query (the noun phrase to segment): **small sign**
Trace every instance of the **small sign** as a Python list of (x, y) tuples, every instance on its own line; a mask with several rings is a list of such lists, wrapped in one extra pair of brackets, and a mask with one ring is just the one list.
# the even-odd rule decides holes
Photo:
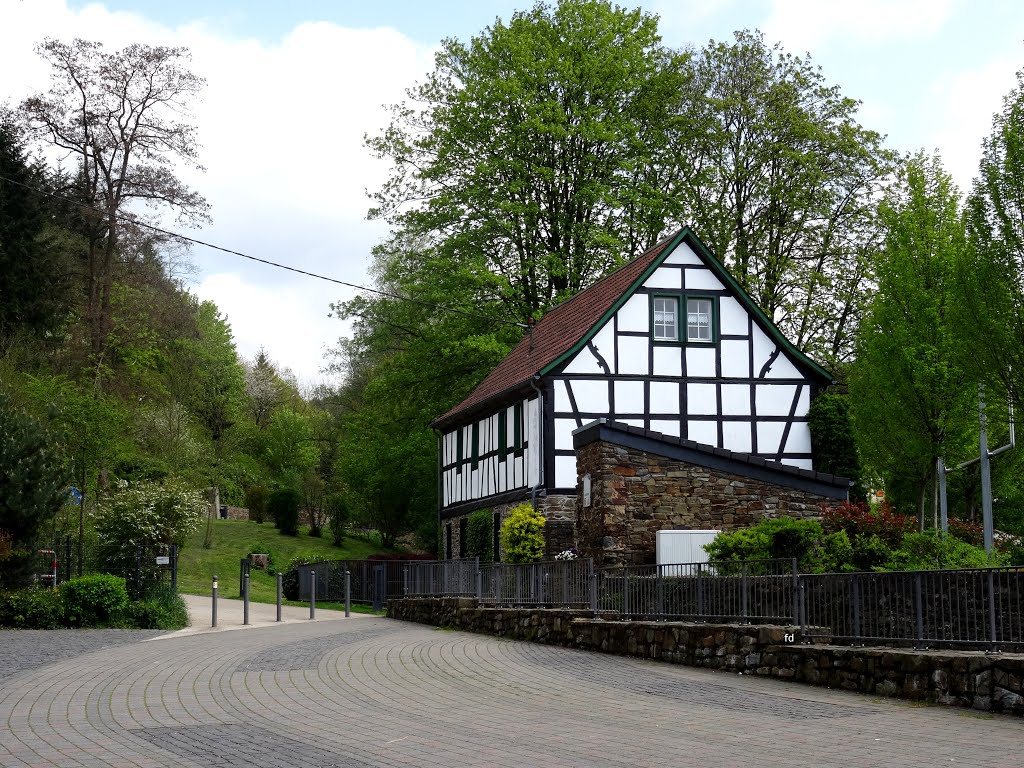
[(169, 556), (156, 556), (156, 564), (159, 565), (165, 566), (170, 564), (170, 560)]
[(71, 504), (76, 505), (80, 505), (82, 501), (83, 496), (80, 490), (76, 487), (71, 487), (69, 491), (69, 499)]
[(591, 506), (591, 475), (587, 472), (583, 477), (582, 481), (583, 491), (583, 507), (586, 508)]

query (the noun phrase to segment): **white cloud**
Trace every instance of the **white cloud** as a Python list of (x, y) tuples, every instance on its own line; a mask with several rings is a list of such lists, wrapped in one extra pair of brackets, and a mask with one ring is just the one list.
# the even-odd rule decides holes
[(816, 51), (827, 39), (836, 38), (874, 44), (886, 41), (927, 37), (939, 31), (952, 14), (955, 0), (860, 0), (856, 2), (841, 2), (837, 0), (773, 0), (770, 15), (763, 27), (769, 41), (781, 40), (788, 50), (795, 52)]
[[(206, 173), (183, 168), (181, 176), (211, 202), (214, 223), (197, 235), (202, 239), (240, 251), (365, 285), (369, 249), (385, 232), (383, 224), (364, 221), (369, 202), (364, 191), (381, 185), (388, 169), (363, 147), (363, 133), (373, 134), (387, 124), (388, 115), (381, 105), (402, 100), (405, 88), (432, 68), (432, 51), (391, 29), (351, 29), (323, 21), (299, 24), (274, 43), (234, 38), (199, 21), (174, 29), (151, 22), (139, 14), (108, 11), (101, 3), (71, 11), (63, 0), (0, 0), (0, 100), (15, 104), (32, 91), (47, 89), (49, 72), (32, 48), (46, 36), (67, 40), (77, 37), (101, 41), (110, 50), (132, 43), (186, 45), (193, 53), (192, 71), (208, 80), (204, 97), (193, 106)], [(250, 356), (260, 344), (304, 381), (319, 379), (323, 345), (336, 343), (342, 324), (326, 320), (329, 301), (351, 296), (347, 289), (244, 262), (197, 247), (191, 256), (205, 276), (195, 290), (230, 314), (240, 351)], [(249, 299), (258, 299), (259, 312), (248, 311)]]

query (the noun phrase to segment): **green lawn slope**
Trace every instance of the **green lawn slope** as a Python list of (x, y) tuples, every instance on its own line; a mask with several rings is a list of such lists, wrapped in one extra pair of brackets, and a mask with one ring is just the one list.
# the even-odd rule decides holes
[[(316, 554), (326, 560), (349, 559), (365, 559), (368, 555), (385, 551), (377, 543), (361, 538), (345, 538), (342, 547), (334, 547), (330, 538), (315, 538), (308, 535), (306, 529), (301, 528), (298, 536), (284, 536), (270, 523), (258, 524), (250, 521), (214, 520), (212, 548), (203, 549), (206, 521), (180, 551), (178, 563), (178, 587), (180, 592), (188, 594), (211, 595), (212, 575), (219, 576), (219, 595), (225, 598), (238, 598), (240, 561), (250, 552), (270, 552), (277, 567), (284, 568), (292, 558), (301, 554)], [(250, 599), (256, 602), (274, 602), (276, 598), (276, 576), (254, 568), (250, 577)]]

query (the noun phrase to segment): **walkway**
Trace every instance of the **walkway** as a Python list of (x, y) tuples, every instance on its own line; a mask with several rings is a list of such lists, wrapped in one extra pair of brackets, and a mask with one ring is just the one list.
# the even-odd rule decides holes
[[(192, 768), (355, 768), (365, 766), (646, 766), (863, 768), (962, 765), (980, 768), (1019, 766), (1024, 724), (1018, 719), (906, 704), (765, 680), (441, 630), (366, 615), (331, 621), (318, 609), (318, 620), (216, 632), (188, 630), (97, 649), (0, 677), (0, 766), (188, 766)], [(68, 633), (32, 633), (39, 648)], [(14, 633), (0, 633), (0, 654), (12, 649)]]

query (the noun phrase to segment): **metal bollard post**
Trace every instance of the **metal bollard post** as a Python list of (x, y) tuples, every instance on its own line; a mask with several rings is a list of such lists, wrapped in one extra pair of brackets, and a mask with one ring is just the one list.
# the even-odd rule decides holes
[(217, 609), (218, 587), (218, 579), (217, 575), (213, 575), (212, 584), (212, 627), (217, 627)]
[(243, 582), (243, 625), (249, 625), (249, 612), (250, 582), (250, 574), (245, 572)]
[(276, 614), (276, 622), (282, 622), (282, 605), (283, 585), (282, 581), (283, 575), (279, 572), (276, 577), (277, 589)]
[(311, 570), (310, 573), (310, 613), (309, 617), (311, 620), (315, 619), (316, 587), (316, 576), (315, 571)]
[(350, 606), (351, 584), (351, 574), (347, 569), (345, 572), (345, 617), (350, 617)]

